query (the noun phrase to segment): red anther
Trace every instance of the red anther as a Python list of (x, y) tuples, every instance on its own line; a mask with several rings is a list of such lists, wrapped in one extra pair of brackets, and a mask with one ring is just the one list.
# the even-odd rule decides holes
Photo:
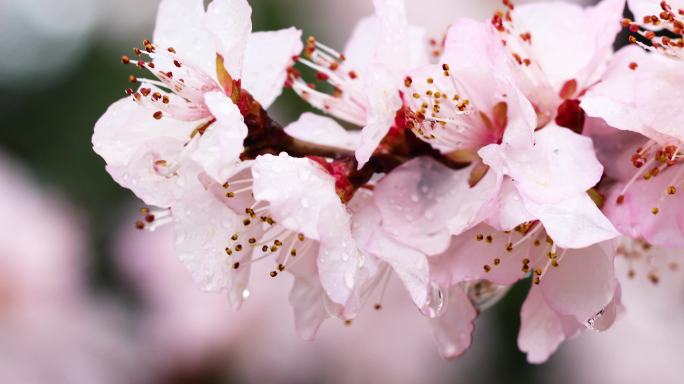
[(639, 26), (636, 24), (631, 24), (629, 27), (629, 31), (633, 33), (635, 33), (639, 31)]
[(153, 114), (154, 119), (159, 120), (163, 117), (163, 113), (160, 111), (158, 111)]
[(173, 62), (175, 66), (179, 68), (181, 67), (181, 63), (177, 60), (174, 60)]
[(349, 77), (353, 80), (357, 78), (358, 76), (356, 72), (352, 70), (353, 71), (350, 71), (348, 75), (349, 75)]
[(619, 205), (623, 204), (625, 199), (625, 196), (623, 195), (619, 195), (616, 200), (616, 203)]
[(327, 81), (329, 80), (329, 76), (325, 73), (321, 72), (317, 72), (316, 74), (316, 78), (320, 81)]
[(121, 57), (121, 60), (122, 64), (126, 64), (124, 65), (130, 64), (130, 58), (127, 56), (125, 55)]
[(136, 83), (138, 82), (137, 78), (133, 75), (129, 75), (128, 80), (131, 83)]
[(565, 100), (559, 107), (555, 121), (557, 125), (568, 128), (580, 135), (583, 129), (586, 117), (584, 110), (580, 106), (580, 101), (575, 99), (568, 100)]
[(151, 223), (154, 222), (155, 218), (156, 217), (152, 214), (147, 214), (144, 218), (144, 219), (147, 223)]
[(293, 56), (292, 55), (291, 60), (294, 62), (298, 62), (299, 60), (299, 56), (295, 56), (297, 55)]
[(146, 97), (151, 93), (151, 89), (149, 88), (141, 88), (140, 91), (141, 94)]
[(629, 68), (632, 70), (636, 70), (638, 68), (638, 64), (636, 62), (632, 62), (629, 64)]

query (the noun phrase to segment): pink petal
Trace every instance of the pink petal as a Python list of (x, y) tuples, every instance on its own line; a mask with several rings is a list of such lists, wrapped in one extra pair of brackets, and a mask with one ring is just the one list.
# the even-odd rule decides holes
[(619, 234), (611, 223), (598, 208), (592, 199), (585, 192), (573, 197), (557, 203), (549, 204), (538, 204), (525, 200), (525, 206), (527, 211), (540, 220), (550, 236), (558, 246), (570, 248), (583, 248), (604, 241), (616, 238)]
[(92, 140), (94, 150), (109, 164), (119, 166), (127, 164), (139, 149), (147, 143), (152, 143), (156, 140), (167, 138), (183, 141), (189, 140), (190, 134), (197, 124), (191, 122), (185, 122), (166, 117), (160, 120), (154, 119), (152, 111), (139, 105), (130, 98), (124, 98), (111, 105), (100, 119), (96, 123)]
[[(196, 178), (200, 168), (179, 164), (183, 142), (169, 138), (163, 138), (142, 146), (132, 157), (127, 164), (122, 165), (112, 164), (105, 167), (113, 179), (122, 186), (131, 190), (142, 200), (147, 204), (158, 207), (171, 207), (176, 201), (182, 200), (186, 188), (180, 184), (187, 184), (188, 189), (192, 183), (197, 188), (201, 187)], [(164, 165), (160, 165), (159, 161), (165, 161)]]
[(222, 183), (235, 173), (237, 166), (240, 162), (240, 154), (244, 151), (243, 142), (247, 135), (248, 131), (242, 115), (236, 105), (227, 96), (220, 92), (212, 92), (205, 95), (205, 102), (216, 120), (198, 139), (198, 144), (191, 154), (191, 158), (203, 167), (206, 172), (218, 182)]
[(318, 239), (319, 216), (322, 211), (344, 209), (335, 189), (335, 182), (332, 176), (311, 160), (303, 158), (293, 158), (283, 153), (279, 156), (265, 155), (259, 156), (255, 161), (252, 170), (254, 180), (253, 189), (254, 198), (268, 203), (274, 219), (289, 230), (303, 233), (308, 239)]
[(366, 124), (362, 129), (360, 142), (356, 152), (356, 157), (359, 168), (366, 164), (382, 140), (394, 124), (396, 114), (402, 105), (402, 101), (399, 95), (400, 79), (392, 74), (385, 66), (378, 64), (373, 64), (369, 69), (368, 75), (364, 80), (364, 87), (367, 97), (367, 113)]
[(624, 0), (607, 0), (596, 6), (584, 9), (575, 4), (563, 2), (525, 4), (517, 7), (513, 14), (514, 22), (532, 35), (532, 43), (529, 48), (532, 60), (538, 64), (554, 90), (559, 91), (566, 81), (576, 79), (580, 85), (580, 89), (590, 84), (597, 72), (609, 57), (612, 52), (612, 43), (620, 29)]
[[(153, 42), (158, 45), (164, 50), (172, 46), (180, 57), (191, 62), (205, 73), (211, 75), (215, 73), (216, 50), (211, 37), (203, 25), (205, 13), (203, 0), (162, 0), (159, 6), (153, 38)], [(154, 62), (164, 68), (174, 68), (169, 58), (159, 57)]]
[(579, 332), (583, 326), (572, 317), (562, 315), (556, 312), (546, 303), (539, 287), (533, 286), (530, 290), (521, 310), (521, 326), (518, 338), (518, 345), (521, 351), (527, 353), (528, 363), (539, 364), (545, 362), (556, 350), (563, 341)]
[(522, 223), (533, 221), (537, 219), (526, 208), (523, 199), (514, 184), (509, 178), (505, 178), (502, 183), (502, 187), (496, 200), (492, 206), (487, 210), (491, 212), (487, 217), (486, 223), (500, 231), (510, 231)]
[(426, 304), (428, 287), (430, 272), (426, 255), (421, 252), (396, 242), (381, 229), (377, 229), (374, 233), (367, 246), (367, 251), (379, 259), (388, 263), (397, 274), (406, 288), (415, 304), (421, 309)]
[(234, 213), (210, 193), (206, 191), (198, 191), (193, 193), (188, 193), (185, 199), (172, 208), (172, 212), (177, 221), (175, 225), (176, 233), (176, 252), (179, 258), (192, 274), (196, 283), (206, 290), (211, 291), (225, 291), (230, 289), (233, 282), (234, 270), (231, 265), (236, 261), (226, 254), (225, 250), (230, 244), (230, 239), (227, 234), (234, 233), (242, 224), (239, 216)]
[(455, 358), (461, 355), (470, 347), (472, 340), (473, 322), (477, 315), (476, 311), (468, 297), (460, 286), (454, 286), (449, 289), (448, 302), (448, 306), (445, 313), (441, 316), (430, 320), (432, 328), (433, 337), (438, 347), (440, 354), (445, 358)]
[[(607, 198), (606, 205), (604, 209), (605, 213), (620, 231), (633, 238), (642, 238), (654, 245), (670, 247), (684, 247), (684, 222), (680, 194), (668, 195), (666, 191), (669, 186), (673, 184), (672, 175), (680, 170), (676, 169), (667, 169), (656, 177), (648, 180), (638, 180), (629, 187), (626, 192), (622, 192), (624, 184), (620, 183), (615, 186)], [(617, 204), (617, 198), (621, 193), (624, 197), (623, 204)], [(653, 208), (658, 208), (658, 215), (653, 214)]]
[(493, 199), (497, 193), (499, 181), (493, 172), (489, 172), (475, 187), (471, 188), (468, 183), (470, 168), (458, 171), (451, 170), (428, 158), (419, 158), (409, 162), (394, 170), (379, 182), (375, 190), (375, 202), (383, 217), (383, 226), (396, 240), (430, 255), (441, 253), (448, 247), (451, 235), (461, 233), (479, 222), (481, 211), (485, 205)]
[(591, 139), (577, 134), (568, 129), (559, 127), (554, 124), (550, 124), (535, 133), (536, 143), (532, 150), (508, 151), (505, 156), (506, 164), (503, 171), (514, 180), (521, 193), (529, 200), (539, 203), (553, 203), (584, 192), (596, 185), (603, 174), (603, 167), (596, 157)]
[[(211, 35), (214, 46), (213, 53), (213, 62), (215, 62), (216, 53), (223, 55), (225, 67), (234, 78), (238, 78), (242, 72), (244, 57), (248, 39), (252, 29), (251, 16), (252, 9), (246, 0), (213, 0), (209, 5), (203, 22), (206, 29)], [(215, 65), (214, 70), (208, 73), (212, 74), (215, 73)]]
[[(660, 95), (679, 91), (668, 89), (670, 85), (659, 83), (657, 72), (662, 70), (661, 66), (666, 64), (667, 59), (645, 53), (641, 48), (634, 46), (629, 46), (620, 50), (614, 57), (600, 83), (594, 86), (590, 90), (582, 99), (581, 106), (589, 116), (599, 117), (605, 120), (609, 125), (622, 130), (627, 130), (640, 133), (663, 144), (668, 144), (671, 138), (656, 130), (661, 124), (661, 119), (653, 120), (648, 118), (663, 105), (669, 102), (659, 96), (654, 99), (654, 93), (661, 92), (660, 88), (664, 85), (665, 89)], [(637, 65), (636, 71), (629, 68), (633, 62)]]
[(358, 296), (358, 289), (363, 283), (363, 277), (359, 273), (360, 263), (364, 256), (357, 247), (351, 232), (351, 220), (349, 214), (342, 204), (335, 206), (330, 206), (320, 212), (318, 227), (320, 238), (320, 248), (318, 260), (318, 267), (321, 284), (332, 301), (338, 304), (345, 305), (350, 300), (352, 301), (348, 312), (356, 312), (357, 298), (352, 296), (355, 292)]
[(242, 85), (266, 110), (281, 93), (287, 77), (287, 69), (293, 62), (292, 57), (300, 54), (302, 50), (301, 31), (294, 28), (268, 32), (257, 32), (250, 35), (247, 41), (244, 62), (244, 68), (242, 72)]
[(617, 282), (614, 275), (613, 259), (615, 255), (616, 244), (613, 240), (581, 249), (572, 249), (564, 250), (559, 267), (551, 267), (542, 277), (540, 288), (545, 300), (548, 305), (560, 314), (572, 316), (579, 322), (583, 324), (606, 308), (613, 298)]
[(315, 114), (307, 112), (300, 116), (299, 120), (287, 126), (285, 130), (289, 135), (301, 140), (311, 143), (338, 147), (346, 149), (353, 150), (357, 147), (359, 137), (346, 130), (333, 119)]
[(295, 327), (298, 334), (303, 340), (313, 340), (319, 328), (323, 321), (330, 317), (326, 309), (325, 303), (327, 299), (325, 292), (320, 283), (316, 261), (317, 249), (313, 249), (301, 255), (302, 259), (288, 268), (288, 271), (293, 274), (295, 278), (289, 297), (289, 301), (293, 308), (295, 320)]

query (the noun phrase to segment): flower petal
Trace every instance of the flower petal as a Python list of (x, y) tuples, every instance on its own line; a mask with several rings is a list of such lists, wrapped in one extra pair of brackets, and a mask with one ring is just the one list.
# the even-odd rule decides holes
[(301, 40), (301, 31), (294, 28), (289, 28), (276, 31), (251, 33), (247, 41), (244, 62), (244, 68), (242, 72), (242, 85), (256, 100), (260, 102), (263, 108), (268, 109), (281, 93), (287, 77), (287, 69), (293, 62), (293, 57), (299, 55), (303, 46)]
[(216, 120), (198, 140), (198, 145), (192, 150), (190, 157), (202, 166), (206, 172), (218, 182), (223, 183), (234, 174), (237, 166), (240, 162), (240, 154), (244, 151), (243, 142), (247, 135), (248, 131), (247, 127), (244, 123), (244, 119), (237, 106), (226, 96), (220, 92), (213, 92), (205, 94), (205, 102)]
[(397, 274), (408, 291), (413, 301), (419, 308), (423, 308), (427, 300), (427, 295), (430, 272), (426, 255), (416, 250), (401, 244), (395, 241), (384, 233), (383, 229), (379, 228), (374, 232), (372, 237), (367, 246), (367, 251), (379, 259), (388, 263)]
[(529, 48), (532, 58), (548, 78), (550, 85), (558, 92), (566, 81), (574, 79), (578, 81), (582, 89), (590, 84), (612, 52), (612, 44), (619, 29), (625, 0), (606, 0), (596, 6), (583, 9), (578, 5), (566, 2), (538, 3), (527, 4), (516, 7), (513, 17), (517, 27), (532, 34), (532, 41)]
[(279, 156), (267, 155), (260, 156), (255, 160), (252, 170), (254, 181), (253, 188), (254, 198), (268, 203), (273, 217), (276, 221), (290, 230), (303, 233), (308, 239), (319, 239), (318, 227), (320, 212), (327, 210), (344, 209), (340, 200), (336, 193), (335, 184), (333, 177), (312, 161), (304, 158), (293, 158), (283, 153)]
[(591, 139), (577, 134), (568, 129), (559, 127), (554, 124), (550, 124), (535, 133), (536, 143), (532, 150), (508, 151), (504, 156), (505, 163), (504, 172), (514, 180), (521, 193), (529, 200), (540, 203), (553, 203), (586, 191), (598, 183), (603, 173), (603, 167), (596, 157)]
[(299, 120), (289, 125), (285, 128), (286, 133), (298, 139), (312, 143), (353, 150), (357, 147), (359, 137), (351, 132), (346, 130), (333, 119), (312, 113), (306, 112), (300, 116)]
[(542, 222), (547, 232), (558, 246), (570, 248), (583, 248), (607, 240), (613, 239), (620, 234), (598, 208), (594, 202), (585, 192), (573, 198), (569, 198), (560, 202), (551, 204), (538, 204), (525, 200), (525, 206), (528, 211)]
[[(601, 82), (592, 87), (582, 99), (581, 106), (589, 116), (603, 118), (609, 125), (619, 129), (640, 133), (663, 144), (667, 144), (672, 139), (656, 130), (663, 120), (647, 120), (649, 114), (645, 111), (657, 111), (659, 106), (668, 103), (662, 97), (658, 96), (653, 100), (654, 93), (661, 95), (669, 91), (662, 91), (661, 87), (670, 87), (657, 81), (653, 82), (648, 78), (657, 77), (657, 72), (662, 71), (661, 64), (665, 65), (664, 61), (669, 60), (645, 53), (641, 48), (634, 46), (629, 46), (622, 49), (616, 54), (602, 78)], [(636, 70), (631, 69), (632, 62), (637, 65)]]
[(373, 154), (375, 150), (394, 124), (397, 111), (402, 107), (402, 101), (398, 92), (400, 84), (399, 79), (393, 76), (385, 66), (377, 64), (373, 64), (369, 69), (369, 73), (364, 81), (364, 87), (367, 97), (367, 111), (366, 124), (362, 130), (359, 146), (356, 150), (356, 157), (359, 168), (363, 167)]
[(430, 255), (441, 253), (448, 247), (451, 235), (461, 233), (479, 222), (483, 207), (495, 197), (498, 190), (499, 180), (493, 172), (489, 172), (475, 187), (470, 187), (468, 181), (470, 174), (470, 168), (457, 171), (451, 170), (429, 158), (422, 157), (411, 161), (394, 170), (379, 182), (375, 190), (375, 201), (383, 217), (383, 226), (396, 240)]
[[(233, 77), (238, 78), (242, 72), (244, 57), (248, 39), (252, 29), (251, 16), (252, 11), (250, 6), (246, 0), (213, 0), (209, 5), (205, 16), (203, 22), (206, 29), (212, 36), (211, 40), (215, 45), (212, 51), (212, 63), (215, 63), (216, 52), (220, 54), (224, 57), (224, 66)], [(216, 69), (207, 73), (214, 74)]]
[(545, 362), (556, 350), (563, 341), (580, 331), (583, 326), (572, 317), (559, 314), (547, 305), (539, 287), (532, 287), (522, 307), (521, 314), (521, 326), (518, 338), (518, 345), (521, 351), (526, 352), (528, 363), (539, 364)]
[(448, 302), (448, 306), (445, 313), (441, 316), (430, 320), (432, 328), (433, 337), (438, 347), (440, 354), (445, 358), (455, 358), (461, 355), (470, 347), (472, 340), (473, 322), (477, 315), (476, 311), (466, 294), (460, 286), (456, 285), (449, 289)]
[(542, 277), (540, 288), (547, 304), (560, 314), (573, 316), (577, 321), (583, 324), (603, 310), (613, 299), (617, 282), (614, 275), (613, 261), (616, 250), (616, 241), (608, 241), (581, 249), (566, 249), (559, 261), (559, 267), (549, 269)]
[(100, 119), (96, 123), (92, 140), (94, 150), (110, 165), (126, 165), (137, 151), (146, 143), (165, 138), (175, 139), (179, 141), (187, 141), (196, 124), (168, 118), (156, 120), (150, 110), (134, 102), (132, 98), (124, 98), (111, 105)]
[[(211, 75), (215, 73), (215, 66), (216, 50), (211, 37), (203, 25), (205, 15), (204, 2), (200, 0), (164, 0), (160, 2), (152, 41), (163, 49), (173, 47), (180, 57), (191, 62), (207, 74)], [(154, 62), (162, 68), (174, 68), (170, 59), (163, 57), (157, 57)]]
[(322, 287), (319, 278), (316, 261), (317, 247), (301, 255), (302, 259), (288, 268), (288, 271), (293, 274), (295, 278), (289, 297), (289, 301), (293, 308), (295, 320), (295, 327), (298, 334), (303, 340), (313, 340), (321, 324), (330, 316), (326, 310), (325, 301), (327, 300), (325, 292)]
[(236, 228), (240, 228), (240, 218), (219, 200), (214, 198), (210, 192), (203, 191), (192, 193), (188, 193), (185, 199), (171, 209), (176, 221), (176, 252), (179, 258), (192, 274), (195, 282), (207, 291), (226, 291), (231, 288), (235, 271), (231, 265), (236, 261), (226, 254), (225, 250), (230, 244), (230, 240), (227, 234), (234, 233)]

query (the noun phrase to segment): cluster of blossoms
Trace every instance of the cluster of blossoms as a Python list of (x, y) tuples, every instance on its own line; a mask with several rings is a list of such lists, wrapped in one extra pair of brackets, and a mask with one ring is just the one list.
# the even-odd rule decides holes
[[(323, 321), (333, 316), (348, 323), (368, 305), (381, 310), (384, 287), (395, 274), (430, 325), (441, 355), (455, 358), (469, 348), (475, 318), (521, 280), (532, 284), (522, 310), (518, 343), (530, 362), (544, 362), (562, 342), (586, 329), (601, 331), (610, 327), (622, 309), (621, 292), (614, 270), (614, 257), (647, 260), (651, 247), (684, 247), (684, 216), (679, 192), (684, 176), (680, 146), (684, 136), (684, 116), (678, 107), (684, 73), (680, 68), (683, 49), (684, 12), (663, 1), (629, 0), (638, 21), (622, 19), (626, 0), (605, 0), (587, 9), (571, 3), (537, 3), (516, 7), (508, 0), (489, 21), (455, 19), (442, 39), (428, 39), (421, 28), (409, 24), (402, 0), (374, 0), (375, 14), (359, 22), (342, 54), (310, 37), (303, 43), (299, 29), (252, 33), (247, 0), (213, 0), (205, 10), (202, 0), (162, 0), (153, 39), (121, 60), (152, 75), (128, 79), (139, 88), (126, 90), (129, 96), (113, 104), (96, 125), (92, 143), (114, 179), (147, 203), (137, 227), (152, 230), (165, 223), (175, 226), (177, 254), (205, 290), (225, 292), (236, 309), (249, 297), (250, 270), (255, 262), (272, 263), (271, 278), (289, 274), (295, 278), (289, 297), (298, 334), (311, 340)], [(291, 89), (312, 106), (354, 128), (345, 129), (333, 118), (307, 112), (284, 128), (266, 112), (285, 87)], [(629, 276), (644, 275), (657, 284), (662, 263), (636, 263)], [(612, 45), (623, 28), (632, 33), (631, 44), (615, 53)]]

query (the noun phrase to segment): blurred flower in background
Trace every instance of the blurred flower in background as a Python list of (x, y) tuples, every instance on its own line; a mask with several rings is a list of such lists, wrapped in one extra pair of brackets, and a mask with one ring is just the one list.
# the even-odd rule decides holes
[(447, 383), (455, 372), (465, 380), (474, 371), (466, 364), (461, 364), (458, 371), (439, 357), (432, 341), (428, 324), (414, 306), (396, 278), (389, 284), (381, 300), (382, 309), (365, 311), (349, 325), (341, 321), (325, 323), (314, 342), (303, 341), (294, 332), (293, 316), (287, 299), (292, 278), (284, 273), (272, 279), (268, 263), (254, 263), (252, 283), (247, 294), (248, 298), (239, 311), (233, 311), (224, 295), (201, 292), (193, 282), (190, 274), (174, 254), (173, 228), (164, 226), (151, 233), (136, 230), (131, 219), (124, 223), (117, 239), (116, 261), (141, 301), (139, 308), (138, 340), (147, 357), (152, 360), (148, 366), (160, 382), (207, 378), (236, 377), (242, 383), (344, 383), (361, 382), (416, 383), (420, 382)]
[(86, 233), (83, 224), (67, 204), (41, 190), (27, 178), (26, 171), (4, 156), (0, 155), (0, 324), (0, 383), (112, 383), (131, 382), (135, 373), (132, 369), (136, 358), (133, 344), (126, 334), (120, 310), (104, 301), (96, 302), (87, 287), (86, 272)]

